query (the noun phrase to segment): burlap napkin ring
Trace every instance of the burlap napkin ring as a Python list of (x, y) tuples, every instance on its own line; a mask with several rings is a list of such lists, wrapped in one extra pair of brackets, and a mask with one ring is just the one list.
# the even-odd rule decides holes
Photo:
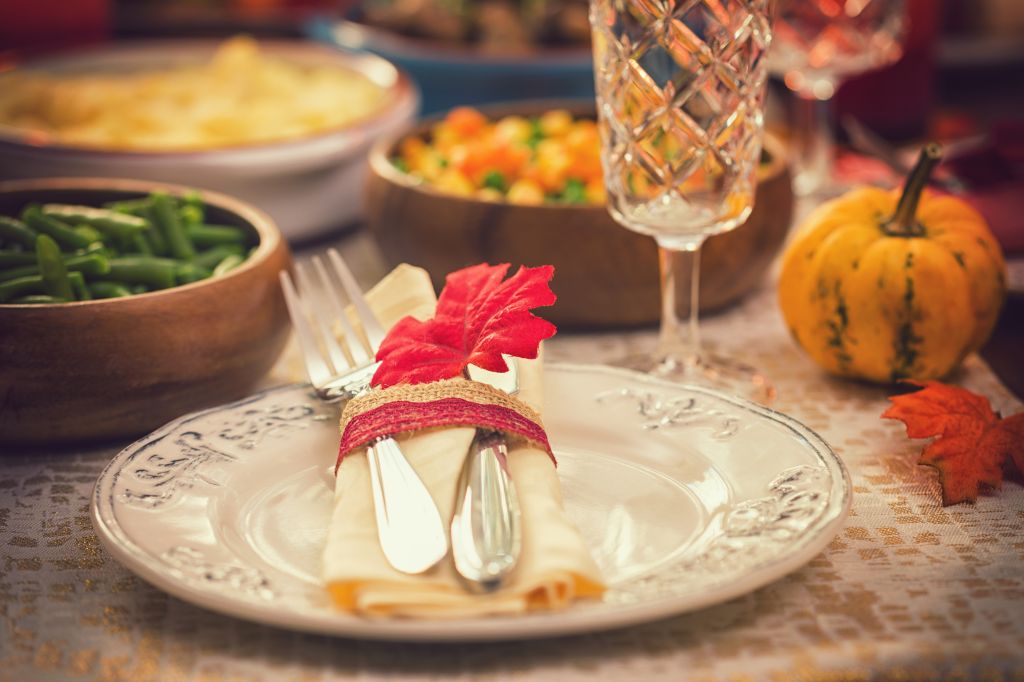
[(349, 454), (384, 436), (393, 436), (437, 427), (476, 427), (504, 432), (513, 442), (520, 440), (545, 451), (555, 461), (540, 415), (527, 404), (508, 394), (489, 385), (460, 378), (421, 384), (400, 384), (384, 389), (375, 390), (349, 401), (342, 413), (340, 427), (342, 435), (337, 465)]

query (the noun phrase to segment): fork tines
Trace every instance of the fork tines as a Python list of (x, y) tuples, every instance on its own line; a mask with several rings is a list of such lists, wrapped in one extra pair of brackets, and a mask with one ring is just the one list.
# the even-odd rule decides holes
[[(312, 258), (312, 272), (301, 264), (295, 266), (298, 290), (287, 272), (281, 271), (280, 278), (286, 302), (301, 347), (309, 378), (314, 387), (320, 388), (346, 374), (371, 364), (376, 350), (384, 336), (383, 328), (372, 311), (350, 270), (336, 250), (332, 248), (327, 252), (329, 267), (319, 255)], [(359, 334), (350, 322), (341, 290), (351, 304), (363, 333)], [(335, 329), (340, 328), (340, 341)]]

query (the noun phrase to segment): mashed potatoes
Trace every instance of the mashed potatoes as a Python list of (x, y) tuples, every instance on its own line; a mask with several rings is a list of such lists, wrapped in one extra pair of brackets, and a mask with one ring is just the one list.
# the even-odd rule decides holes
[(28, 132), (33, 139), (73, 146), (142, 151), (177, 151), (210, 149), (289, 140), (344, 126), (378, 110), (386, 97), (385, 90), (361, 74), (336, 66), (302, 65), (262, 53), (256, 41), (248, 38), (234, 38), (221, 46), (207, 63), (149, 71), (63, 76), (15, 71), (0, 78), (0, 124)]

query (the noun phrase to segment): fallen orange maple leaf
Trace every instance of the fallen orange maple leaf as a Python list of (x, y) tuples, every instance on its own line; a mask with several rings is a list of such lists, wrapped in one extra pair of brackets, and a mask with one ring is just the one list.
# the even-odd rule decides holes
[(936, 468), (939, 472), (944, 506), (976, 500), (982, 485), (997, 489), (1001, 487), (1004, 465), (1009, 456), (1020, 472), (1024, 474), (1024, 412), (1004, 418), (992, 410), (987, 399), (968, 390), (934, 381), (909, 383), (922, 386), (921, 390), (888, 398), (893, 403), (881, 416), (902, 421), (910, 438), (935, 438), (922, 452), (918, 463)]

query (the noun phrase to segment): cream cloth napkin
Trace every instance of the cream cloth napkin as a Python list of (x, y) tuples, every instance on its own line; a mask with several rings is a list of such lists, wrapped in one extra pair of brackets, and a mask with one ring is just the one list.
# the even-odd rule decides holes
[[(564, 607), (575, 598), (600, 595), (604, 589), (601, 576), (577, 529), (566, 518), (556, 469), (545, 452), (524, 445), (510, 450), (509, 465), (521, 504), (523, 543), (520, 561), (510, 585), (491, 595), (471, 595), (462, 588), (449, 556), (427, 573), (411, 577), (390, 567), (378, 543), (367, 460), (363, 452), (350, 453), (343, 461), (336, 478), (334, 507), (323, 557), (323, 579), (339, 609), (375, 616), (456, 617), (519, 613), (532, 609)], [(405, 436), (398, 440), (403, 451), (428, 488), (446, 523), (453, 513), (458, 476), (475, 432), (470, 428), (452, 428)], [(428, 275), (420, 269), (401, 265), (368, 293), (368, 300), (387, 328), (407, 313), (423, 319), (432, 315), (435, 301)], [(518, 360), (520, 391), (518, 397), (542, 414), (542, 367), (540, 358), (534, 361)]]

